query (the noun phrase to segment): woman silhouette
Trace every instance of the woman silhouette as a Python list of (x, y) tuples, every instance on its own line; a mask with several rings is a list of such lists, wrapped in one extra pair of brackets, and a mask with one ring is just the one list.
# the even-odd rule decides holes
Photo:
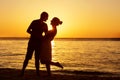
[(47, 70), (49, 77), (51, 74), (50, 65), (52, 65), (62, 68), (64, 67), (58, 62), (52, 62), (52, 49), (51, 42), (54, 38), (57, 33), (57, 26), (60, 24), (62, 24), (62, 20), (61, 22), (57, 17), (54, 17), (51, 21), (52, 29), (51, 31), (50, 29), (44, 37), (42, 48), (43, 48), (41, 54), (40, 55), (40, 59), (41, 63), (46, 65)]

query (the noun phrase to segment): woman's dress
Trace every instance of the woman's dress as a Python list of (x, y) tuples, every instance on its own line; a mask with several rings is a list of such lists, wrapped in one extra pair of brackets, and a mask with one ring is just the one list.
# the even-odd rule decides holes
[(54, 37), (56, 34), (57, 30), (55, 29), (48, 31), (46, 35), (45, 35), (43, 40), (42, 47), (40, 55), (40, 60), (42, 64), (49, 63), (51, 62), (52, 58), (52, 47), (51, 42), (54, 38)]

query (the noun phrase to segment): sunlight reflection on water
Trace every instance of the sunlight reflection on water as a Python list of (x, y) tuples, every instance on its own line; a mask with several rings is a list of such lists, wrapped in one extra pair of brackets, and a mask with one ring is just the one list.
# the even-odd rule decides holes
[[(120, 67), (119, 69), (120, 63), (120, 41), (84, 41), (66, 40), (56, 40), (52, 41), (52, 49), (53, 49), (52, 53), (53, 57), (52, 60), (54, 61), (58, 61), (62, 64), (63, 64), (65, 70), (89, 70), (102, 71), (119, 72), (120, 72)], [(1, 40), (0, 43), (0, 67), (3, 68), (16, 68), (21, 69), (25, 57), (27, 45), (28, 40)], [(30, 60), (29, 65), (28, 63), (27, 69), (35, 69), (34, 62), (34, 54), (32, 60)], [(59, 68), (52, 66), (53, 71), (54, 70), (58, 70)], [(45, 69), (45, 67), (44, 65), (40, 65), (41, 69)]]

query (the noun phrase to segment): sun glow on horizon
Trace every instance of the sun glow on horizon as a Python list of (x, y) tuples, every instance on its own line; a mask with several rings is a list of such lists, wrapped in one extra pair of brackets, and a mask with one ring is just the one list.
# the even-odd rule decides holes
[(119, 24), (120, 18), (120, 1), (118, 0), (68, 0), (70, 1), (64, 0), (57, 1), (55, 0), (19, 0), (21, 1), (15, 0), (1, 0), (0, 3), (0, 11), (1, 9), (0, 18), (1, 16), (0, 25), (0, 37), (27, 37), (30, 35), (26, 33), (26, 31), (31, 22), (36, 19), (39, 19), (40, 15), (40, 13), (44, 11), (48, 12), (49, 16), (49, 20), (48, 18), (47, 23), (50, 31), (50, 29), (52, 29), (50, 22), (53, 17), (59, 17), (62, 22), (63, 20), (63, 24), (57, 27), (58, 29), (58, 31), (56, 37), (59, 38), (95, 38), (116, 38), (120, 37), (120, 22)]

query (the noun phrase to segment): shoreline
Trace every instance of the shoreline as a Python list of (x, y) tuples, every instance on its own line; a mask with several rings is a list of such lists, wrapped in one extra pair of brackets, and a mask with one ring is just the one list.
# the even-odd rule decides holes
[(110, 73), (96, 72), (79, 71), (67, 71), (63, 70), (51, 71), (52, 72), (52, 76), (51, 77), (47, 77), (47, 72), (44, 70), (40, 70), (40, 75), (41, 75), (40, 77), (36, 76), (35, 70), (31, 69), (26, 69), (25, 73), (26, 74), (22, 77), (19, 76), (21, 70), (19, 69), (4, 68), (0, 68), (0, 80), (120, 80), (120, 75)]

